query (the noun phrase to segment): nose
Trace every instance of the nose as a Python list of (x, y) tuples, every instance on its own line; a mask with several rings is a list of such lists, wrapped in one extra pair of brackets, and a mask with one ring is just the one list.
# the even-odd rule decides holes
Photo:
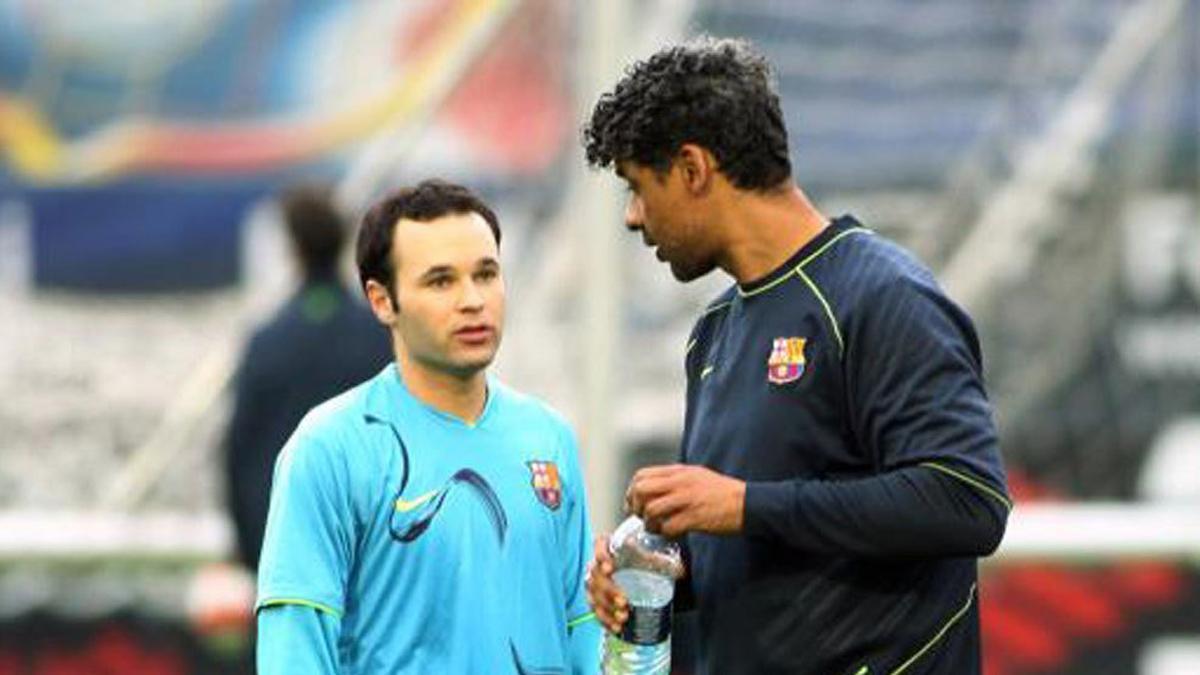
[(637, 231), (643, 228), (644, 224), (644, 213), (641, 199), (637, 195), (632, 195), (627, 202), (624, 216), (626, 228), (632, 231)]
[(481, 309), (484, 305), (484, 295), (478, 284), (471, 280), (467, 280), (463, 285), (463, 289), (459, 299), (459, 308), (463, 311), (473, 312)]

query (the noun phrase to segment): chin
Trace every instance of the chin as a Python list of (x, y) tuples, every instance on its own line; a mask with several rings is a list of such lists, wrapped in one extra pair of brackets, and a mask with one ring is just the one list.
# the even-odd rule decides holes
[(456, 360), (455, 367), (462, 372), (469, 374), (473, 374), (486, 369), (491, 365), (495, 358), (497, 352), (494, 349), (485, 354), (481, 354), (465, 355)]
[(445, 364), (441, 366), (439, 370), (460, 379), (469, 379), (485, 371), (490, 364), (492, 360), (482, 361), (464, 360), (466, 359), (449, 364)]
[(715, 265), (711, 264), (691, 265), (671, 263), (670, 268), (673, 276), (682, 283), (686, 283), (702, 277), (706, 275), (714, 269)]

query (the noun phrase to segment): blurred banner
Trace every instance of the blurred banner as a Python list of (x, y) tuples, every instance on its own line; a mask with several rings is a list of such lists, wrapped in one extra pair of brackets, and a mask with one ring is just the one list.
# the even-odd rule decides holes
[(26, 193), (31, 215), (33, 279), (36, 286), (94, 292), (211, 290), (238, 283), (241, 266), (240, 233), (249, 205), (264, 195), (263, 187), (251, 185), (205, 186), (181, 181), (159, 182), (140, 181), (101, 186), (80, 186), (34, 189)]

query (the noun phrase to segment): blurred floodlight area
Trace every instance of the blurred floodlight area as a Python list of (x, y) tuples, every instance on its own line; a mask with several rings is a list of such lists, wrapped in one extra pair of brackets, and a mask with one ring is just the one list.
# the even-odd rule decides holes
[(437, 175), (482, 193), (501, 217), (509, 313), (498, 376), (561, 409), (579, 431), (596, 528), (612, 526), (627, 476), (638, 466), (674, 460), (682, 424), (684, 344), (696, 315), (730, 281), (719, 274), (682, 286), (622, 228), (618, 181), (583, 166), (578, 133), (594, 101), (631, 61), (699, 32), (748, 38), (773, 61), (788, 126), (795, 177), (827, 215), (849, 213), (919, 254), (976, 321), (1016, 508), (1000, 552), (980, 573), (986, 675), (1177, 675), (1200, 673), (1200, 162), (1200, 0), (604, 0), (403, 0), (371, 2), (328, 0), (0, 0), (0, 675), (111, 673), (195, 674), (252, 672), (245, 636), (254, 580), (232, 564), (221, 441), (231, 408), (230, 382), (245, 340), (288, 297), (297, 277), (273, 195), (296, 182), (332, 184), (342, 209), (355, 216), (386, 190)]

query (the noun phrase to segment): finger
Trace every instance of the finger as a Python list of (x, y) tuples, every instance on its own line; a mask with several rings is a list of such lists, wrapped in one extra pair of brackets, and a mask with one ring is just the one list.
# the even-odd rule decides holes
[(660, 525), (666, 519), (686, 509), (690, 503), (690, 497), (685, 493), (676, 491), (664, 494), (649, 501), (643, 509), (644, 517), (648, 520), (658, 521)]
[(640, 516), (644, 514), (647, 503), (679, 488), (678, 474), (665, 474), (660, 476), (645, 477), (632, 481), (627, 492), (627, 505), (632, 507), (630, 511)]
[(629, 513), (642, 516), (647, 502), (653, 499), (670, 487), (669, 478), (670, 474), (658, 474), (644, 475), (640, 471), (630, 482), (625, 495), (626, 508)]
[(606, 557), (602, 560), (595, 560), (589, 570), (585, 585), (586, 589), (598, 603), (595, 604), (612, 605), (618, 607), (627, 604), (624, 596), (613, 579), (614, 567), (610, 557)]
[(627, 621), (629, 611), (627, 599), (615, 583), (611, 583), (605, 590), (607, 621), (603, 621), (613, 633), (620, 632), (621, 626)]
[(671, 539), (677, 538), (692, 531), (704, 531), (703, 526), (704, 502), (697, 500), (696, 495), (689, 492), (677, 492), (665, 496), (649, 503), (646, 508), (646, 521), (648, 530), (653, 522), (653, 532)]
[(595, 612), (598, 619), (607, 626), (618, 625), (623, 623), (627, 615), (627, 602), (615, 583), (600, 576), (594, 576), (587, 590), (586, 596), (589, 604)]
[(682, 536), (692, 529), (690, 518), (688, 512), (680, 512), (661, 521), (660, 529), (660, 533), (664, 536), (671, 539), (678, 538)]
[(627, 487), (625, 494), (625, 504), (627, 511), (632, 512), (640, 511), (648, 497), (661, 492), (673, 484), (671, 480), (678, 472), (671, 467), (648, 467), (640, 470), (634, 474)]
[(595, 594), (611, 594), (618, 588), (611, 576), (611, 574), (607, 574), (597, 568), (588, 580), (587, 588)]
[(616, 617), (616, 609), (601, 603), (595, 603), (591, 605), (597, 618), (603, 625), (608, 626), (619, 624)]
[(634, 480), (641, 478), (659, 478), (668, 476), (690, 468), (688, 465), (676, 464), (669, 464), (665, 465), (656, 465), (644, 467), (636, 471), (633, 476)]
[(593, 562), (597, 565), (601, 565), (606, 562), (611, 563), (611, 554), (609, 548), (609, 535), (606, 533), (594, 536), (593, 545)]
[(613, 618), (608, 625), (609, 629), (612, 633), (620, 633), (623, 626), (628, 619), (628, 609), (618, 609)]
[(619, 632), (622, 626), (628, 618), (628, 606), (624, 602), (624, 596), (619, 594), (606, 595), (607, 601), (593, 605), (598, 620), (612, 632)]

